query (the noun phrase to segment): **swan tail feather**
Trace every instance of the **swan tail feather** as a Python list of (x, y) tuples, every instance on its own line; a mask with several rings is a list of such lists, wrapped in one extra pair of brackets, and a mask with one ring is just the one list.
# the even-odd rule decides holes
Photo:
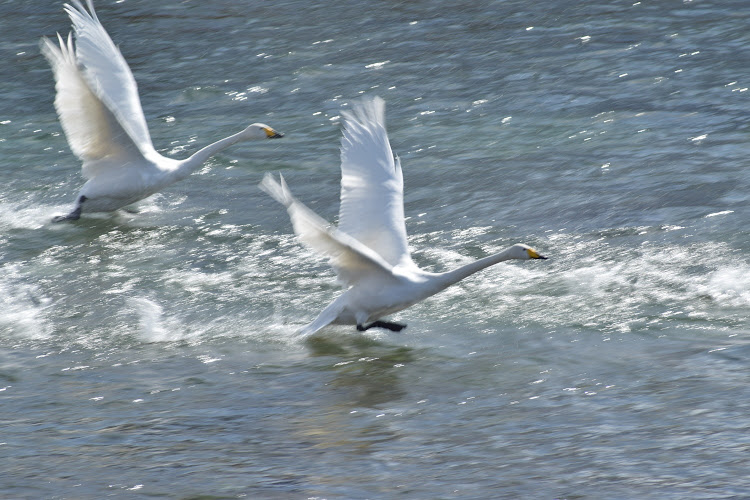
[(336, 299), (323, 310), (314, 321), (304, 327), (297, 332), (298, 337), (305, 338), (310, 336), (335, 321), (344, 308), (344, 305), (342, 301), (343, 296)]

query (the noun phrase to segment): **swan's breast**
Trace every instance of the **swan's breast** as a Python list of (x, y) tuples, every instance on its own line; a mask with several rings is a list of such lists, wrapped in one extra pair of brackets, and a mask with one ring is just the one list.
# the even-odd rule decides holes
[(83, 211), (87, 212), (106, 211), (112, 211), (147, 197), (165, 187), (167, 177), (163, 171), (149, 162), (122, 164), (105, 168), (101, 166), (97, 169), (98, 174), (87, 181), (81, 189), (80, 194), (85, 196), (87, 200), (83, 205)]

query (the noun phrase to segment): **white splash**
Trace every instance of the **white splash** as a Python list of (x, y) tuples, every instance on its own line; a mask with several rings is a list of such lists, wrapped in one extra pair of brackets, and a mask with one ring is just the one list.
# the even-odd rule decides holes
[(750, 266), (740, 264), (736, 266), (719, 268), (708, 275), (705, 283), (697, 287), (698, 291), (712, 298), (719, 307), (740, 307), (745, 308), (750, 306)]
[(171, 342), (181, 340), (186, 336), (182, 333), (184, 329), (176, 319), (165, 317), (162, 307), (154, 301), (143, 297), (134, 297), (128, 299), (128, 305), (139, 315), (139, 335), (142, 340), (149, 342)]
[(0, 231), (4, 231), (16, 229), (38, 229), (49, 223), (54, 216), (70, 210), (70, 207), (66, 205), (46, 205), (28, 200), (28, 203), (24, 202), (0, 202)]
[(716, 212), (708, 214), (705, 216), (703, 217), (707, 218), (724, 215), (726, 215), (730, 214), (734, 212), (733, 210), (726, 210), (724, 211)]
[(36, 286), (21, 282), (17, 282), (11, 278), (15, 273), (6, 266), (2, 271), (6, 275), (0, 279), (0, 332), (17, 336), (33, 339), (44, 339), (49, 337), (53, 330), (52, 324), (47, 317), (47, 311), (51, 304), (51, 300), (43, 295)]

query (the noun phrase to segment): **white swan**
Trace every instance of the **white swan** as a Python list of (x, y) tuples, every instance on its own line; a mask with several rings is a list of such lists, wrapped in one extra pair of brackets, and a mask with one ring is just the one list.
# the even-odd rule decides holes
[(408, 249), (403, 207), (403, 181), (400, 162), (393, 157), (385, 126), (385, 103), (380, 97), (354, 104), (351, 112), (342, 112), (344, 124), (341, 152), (341, 194), (339, 227), (331, 227), (321, 218), (293, 197), (281, 176), (279, 183), (268, 173), (259, 186), (275, 199), (286, 206), (296, 233), (301, 240), (314, 250), (326, 256), (347, 290), (322, 311), (316, 319), (299, 332), (303, 335), (310, 335), (329, 324), (355, 324), (360, 332), (372, 327), (380, 327), (399, 332), (405, 325), (378, 320), (383, 316), (406, 308), (489, 266), (510, 259), (546, 259), (527, 245), (516, 244), (500, 252), (446, 273), (432, 273), (419, 269), (412, 260)]
[(162, 156), (153, 147), (139, 98), (135, 80), (127, 63), (99, 21), (91, 0), (87, 0), (88, 12), (79, 0), (73, 0), (73, 5), (65, 4), (64, 8), (73, 23), (76, 40), (75, 50), (70, 34), (65, 42), (58, 33), (59, 47), (47, 38), (42, 38), (41, 49), (53, 69), (56, 85), (55, 106), (71, 149), (83, 162), (82, 173), (87, 180), (79, 192), (75, 208), (69, 215), (55, 217), (55, 221), (78, 219), (82, 212), (106, 212), (113, 211), (147, 197), (190, 174), (211, 156), (237, 142), (251, 139), (276, 138), (283, 136), (265, 124), (255, 123), (240, 132), (203, 148), (185, 160), (176, 160)]

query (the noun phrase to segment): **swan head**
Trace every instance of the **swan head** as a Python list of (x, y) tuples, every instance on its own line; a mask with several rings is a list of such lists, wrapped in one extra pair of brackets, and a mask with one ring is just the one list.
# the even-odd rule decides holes
[(535, 250), (527, 245), (518, 243), (510, 247), (510, 257), (512, 258), (524, 260), (535, 259), (546, 259), (548, 258), (540, 254)]
[(253, 123), (241, 132), (242, 135), (245, 140), (268, 139), (274, 139), (284, 137), (284, 135), (266, 124), (260, 123)]

